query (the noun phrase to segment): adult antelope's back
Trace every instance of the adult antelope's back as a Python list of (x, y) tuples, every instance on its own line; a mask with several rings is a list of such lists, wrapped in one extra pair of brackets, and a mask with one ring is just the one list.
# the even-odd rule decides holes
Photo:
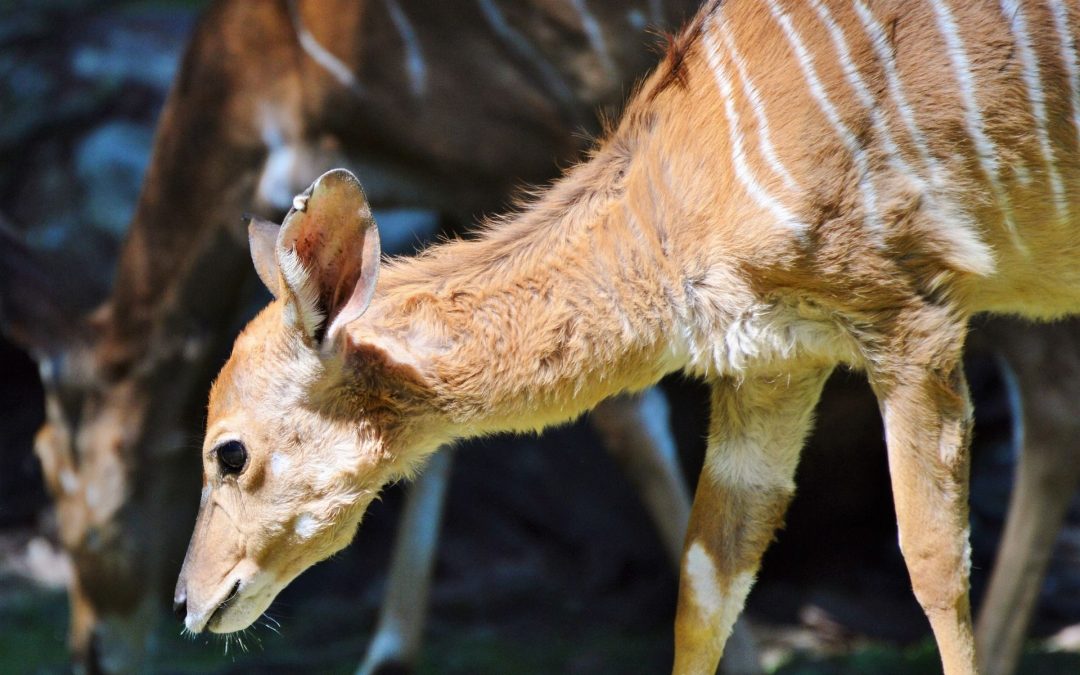
[(177, 589), (190, 629), (225, 632), (245, 627), (304, 568), (347, 543), (365, 508), (384, 482), (408, 473), (442, 442), (496, 430), (529, 430), (567, 419), (621, 390), (640, 388), (677, 369), (706, 377), (714, 389), (709, 450), (697, 491), (684, 555), (676, 624), (676, 673), (711, 673), (794, 489), (794, 469), (823, 381), (838, 363), (866, 369), (883, 411), (901, 543), (917, 597), (931, 622), (947, 673), (975, 672), (968, 597), (967, 482), (971, 410), (960, 360), (969, 317), (990, 310), (1046, 319), (1080, 311), (1074, 198), (1079, 137), (1074, 17), (1063, 3), (732, 0), (703, 7), (591, 157), (525, 209), (476, 240), (439, 246), (417, 260), (380, 265), (377, 230), (359, 185), (347, 172), (329, 172), (298, 198), (279, 232), (262, 224), (251, 229), (253, 260), (276, 300), (246, 328), (211, 393), (204, 461), (206, 484), (199, 519)]

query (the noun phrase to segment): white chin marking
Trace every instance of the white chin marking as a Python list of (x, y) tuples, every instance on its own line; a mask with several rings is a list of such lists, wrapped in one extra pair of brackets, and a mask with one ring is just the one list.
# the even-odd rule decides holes
[(206, 628), (213, 633), (230, 633), (243, 630), (253, 624), (266, 610), (282, 587), (271, 581), (271, 576), (264, 572), (257, 572), (247, 583), (243, 584), (237, 594), (224, 609), (218, 611), (208, 623)]

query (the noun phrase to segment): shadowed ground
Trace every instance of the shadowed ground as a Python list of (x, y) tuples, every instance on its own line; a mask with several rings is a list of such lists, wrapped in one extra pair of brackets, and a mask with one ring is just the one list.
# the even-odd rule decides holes
[[(670, 664), (675, 580), (639, 501), (586, 426), (578, 423), (538, 438), (497, 438), (466, 445), (453, 472), (421, 673), (659, 673)], [(0, 209), (35, 245), (57, 257), (59, 274), (68, 265), (89, 266), (105, 280), (138, 192), (155, 118), (199, 2), (24, 2), (0, 20)], [(799, 471), (800, 490), (785, 528), (769, 553), (749, 606), (770, 660), (783, 673), (934, 673), (940, 668), (899, 556), (876, 406), (860, 378), (841, 374), (828, 389), (814, 440)], [(351, 672), (358, 663), (375, 620), (401, 494), (393, 488), (366, 518), (356, 545), (301, 577), (271, 609), (281, 635), (263, 626), (227, 648), (220, 638), (182, 640), (177, 622), (163, 619), (157, 631), (153, 672)], [(0, 673), (68, 672), (64, 641), (68, 613), (62, 592), (30, 581), (27, 574), (61, 580), (63, 571), (47, 554), (56, 532), (29, 446), (42, 412), (34, 367), (6, 343), (0, 350), (0, 661)], [(973, 532), (976, 594), (985, 579), (1001, 524), (1013, 463), (1005, 398), (992, 363), (985, 358), (968, 364), (978, 410), (973, 489)], [(1055, 558), (1035, 630), (1046, 636), (1080, 619), (1080, 573), (1074, 529)], [(687, 475), (695, 476), (703, 448), (705, 395), (694, 383), (667, 382)], [(1080, 655), (1031, 652), (1020, 673), (1080, 673)]]

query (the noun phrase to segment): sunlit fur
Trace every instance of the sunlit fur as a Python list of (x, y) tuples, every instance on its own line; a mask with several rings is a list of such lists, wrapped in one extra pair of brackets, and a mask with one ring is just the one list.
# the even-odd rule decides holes
[[(812, 3), (732, 0), (703, 7), (594, 153), (519, 213), (496, 222), (476, 240), (439, 245), (417, 259), (384, 262), (371, 306), (328, 343), (308, 323), (281, 320), (289, 302), (303, 320), (305, 308), (287, 292), (246, 329), (213, 390), (205, 451), (210, 500), (225, 512), (249, 499), (249, 519), (212, 518), (204, 507), (181, 582), (187, 589), (189, 618), (209, 616), (239, 579), (239, 599), (220, 610), (212, 630), (231, 630), (253, 621), (262, 602), (244, 605), (244, 580), (229, 573), (238, 560), (279, 583), (347, 541), (366, 502), (388, 479), (408, 473), (441, 441), (502, 430), (531, 431), (572, 418), (614, 393), (644, 387), (677, 370), (705, 377), (714, 389), (709, 449), (690, 524), (694, 570), (708, 569), (709, 612), (700, 612), (700, 582), (682, 583), (676, 626), (676, 673), (710, 672), (791, 495), (797, 456), (825, 377), (839, 363), (867, 369), (885, 418), (901, 542), (917, 597), (930, 619), (947, 673), (973, 673), (974, 657), (967, 592), (966, 494), (971, 408), (960, 362), (969, 316), (989, 310), (1045, 319), (1080, 310), (1080, 233), (1073, 222), (1058, 221), (1020, 62), (1013, 59), (1011, 24), (996, 2), (830, 2), (829, 11), (884, 114), (877, 122), (840, 62), (836, 44)], [(1069, 111), (1068, 73), (1053, 32), (1033, 31), (1049, 111)], [(1076, 131), (1065, 114), (1046, 122), (1067, 195), (1080, 179)], [(724, 45), (752, 43), (756, 48), (744, 67), (769, 109), (770, 150), (765, 153), (734, 56)], [(211, 452), (216, 440), (237, 437), (250, 444), (252, 465), (235, 484), (217, 477)], [(295, 472), (279, 484), (258, 478), (273, 452), (289, 452)], [(295, 519), (305, 512), (319, 522), (311, 539), (296, 540)], [(1029, 23), (1048, 26), (1054, 17), (1037, 3), (1024, 3)], [(882, 39), (894, 40), (895, 64), (873, 59)], [(779, 199), (800, 226), (780, 218), (762, 194)], [(319, 475), (335, 476), (331, 489), (319, 491)], [(896, 108), (897, 77), (908, 108)], [(341, 233), (325, 232), (352, 256)], [(306, 208), (320, 209), (317, 191)], [(780, 162), (794, 181), (776, 174)], [(889, 25), (889, 37), (870, 29)]]

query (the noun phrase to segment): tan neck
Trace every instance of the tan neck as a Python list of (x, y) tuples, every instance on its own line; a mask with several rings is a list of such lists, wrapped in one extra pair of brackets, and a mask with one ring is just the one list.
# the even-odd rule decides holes
[(631, 204), (635, 185), (625, 178), (630, 160), (608, 145), (594, 160), (577, 168), (528, 210), (477, 240), (445, 244), (417, 260), (394, 262), (382, 273), (376, 303), (354, 331), (380, 333), (411, 349), (436, 390), (436, 403), (462, 433), (535, 429), (572, 418), (620, 390), (644, 387), (680, 366), (670, 327), (678, 324), (677, 274), (671, 270), (653, 224), (635, 217)]

